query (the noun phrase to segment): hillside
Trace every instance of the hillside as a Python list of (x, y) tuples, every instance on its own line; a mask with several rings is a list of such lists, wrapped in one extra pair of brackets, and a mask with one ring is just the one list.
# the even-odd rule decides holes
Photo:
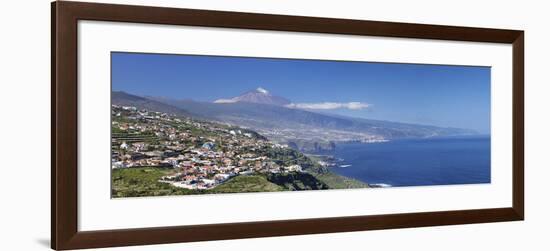
[(232, 123), (253, 128), (265, 129), (295, 129), (316, 128), (363, 133), (379, 136), (390, 139), (400, 138), (440, 136), (470, 134), (475, 134), (475, 131), (457, 128), (447, 128), (432, 126), (355, 118), (324, 114), (298, 109), (294, 109), (281, 106), (242, 102), (230, 103), (217, 103), (199, 102), (191, 100), (176, 100), (165, 98), (147, 97), (150, 99), (198, 114), (202, 116), (224, 122)]
[[(128, 105), (137, 107), (141, 109), (149, 109), (197, 119), (213, 121), (251, 129), (276, 142), (290, 145), (296, 149), (306, 152), (314, 152), (334, 149), (334, 143), (355, 141), (368, 142), (377, 142), (387, 140), (410, 138), (420, 138), (477, 134), (475, 131), (457, 128), (445, 128), (441, 127), (348, 117), (330, 114), (319, 113), (301, 109), (289, 108), (283, 105), (269, 104), (264, 104), (265, 100), (254, 102), (244, 102), (239, 100), (250, 97), (246, 93), (230, 101), (214, 103), (210, 102), (200, 102), (187, 99), (183, 100), (177, 100), (159, 97), (141, 97), (121, 92), (113, 92), (112, 102), (116, 105)], [(256, 92), (254, 95), (264, 95), (271, 100), (272, 96)], [(279, 102), (272, 100), (268, 102)]]
[[(112, 105), (112, 129), (113, 137), (111, 142), (112, 178), (112, 197), (127, 197), (222, 193), (259, 192), (305, 190), (318, 190), (349, 187), (343, 182), (326, 183), (317, 177), (336, 176), (318, 163), (298, 151), (270, 141), (261, 135), (251, 130), (212, 122), (195, 120), (161, 112), (139, 109), (137, 107)], [(364, 182), (353, 187), (367, 187)]]
[(184, 109), (176, 107), (160, 102), (150, 99), (134, 95), (119, 91), (112, 91), (111, 94), (111, 103), (115, 105), (122, 106), (126, 106), (135, 107), (139, 109), (144, 109), (154, 111), (159, 111), (176, 115), (181, 116), (192, 116), (192, 114)]

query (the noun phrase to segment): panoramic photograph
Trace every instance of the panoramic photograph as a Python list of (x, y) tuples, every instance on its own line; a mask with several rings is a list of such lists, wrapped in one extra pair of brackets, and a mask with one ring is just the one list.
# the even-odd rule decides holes
[(111, 198), (133, 197), (344, 189), (378, 189), (394, 187), (483, 184), (491, 183), (491, 67), (294, 59), (111, 52)]

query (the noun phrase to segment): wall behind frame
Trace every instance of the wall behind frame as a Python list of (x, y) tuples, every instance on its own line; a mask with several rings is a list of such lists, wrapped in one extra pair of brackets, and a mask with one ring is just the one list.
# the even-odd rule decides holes
[[(550, 34), (544, 24), (550, 21), (543, 1), (452, 1), (418, 0), (357, 1), (345, 0), (335, 1), (283, 0), (223, 0), (202, 1), (198, 0), (180, 1), (129, 0), (125, 1), (92, 1), (97, 2), (136, 4), (205, 9), (344, 18), (502, 28), (526, 30), (526, 79), (526, 123), (525, 127), (526, 139), (526, 220), (522, 222), (499, 223), (376, 231), (268, 238), (120, 248), (115, 250), (255, 250), (333, 250), (346, 249), (395, 250), (405, 248), (409, 250), (466, 250), (521, 249), (527, 245), (543, 250), (549, 246), (544, 228), (550, 221), (550, 203), (547, 198), (550, 161), (548, 150), (550, 120), (548, 116), (550, 81), (548, 65)], [(1, 250), (48, 250), (50, 232), (50, 103), (50, 2), (45, 0), (29, 0), (7, 2), (0, 18), (3, 33), (1, 42), (3, 71), (0, 75), (0, 106), (2, 117), (0, 128), (3, 133), (0, 149), (2, 160), (2, 179), (0, 186), (3, 206), (0, 215), (0, 233), (6, 237), (0, 244)]]

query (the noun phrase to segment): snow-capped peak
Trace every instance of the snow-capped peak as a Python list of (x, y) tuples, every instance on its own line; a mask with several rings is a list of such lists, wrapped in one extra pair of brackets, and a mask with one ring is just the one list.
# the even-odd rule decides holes
[(255, 90), (257, 91), (264, 94), (269, 94), (269, 92), (265, 89), (261, 87), (259, 87)]
[(282, 97), (272, 95), (265, 89), (261, 87), (257, 88), (244, 93), (239, 96), (231, 98), (225, 99), (219, 99), (214, 101), (214, 103), (223, 104), (242, 102), (247, 103), (254, 103), (274, 105), (281, 106), (287, 105), (291, 103), (290, 101)]

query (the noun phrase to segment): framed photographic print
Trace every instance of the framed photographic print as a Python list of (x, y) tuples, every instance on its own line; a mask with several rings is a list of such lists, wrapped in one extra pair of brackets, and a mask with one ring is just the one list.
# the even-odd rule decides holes
[(523, 119), (524, 31), (229, 12), (59, 1), (52, 5), (52, 249), (71, 249), (353, 231), (522, 220), (524, 216), (523, 183)]

